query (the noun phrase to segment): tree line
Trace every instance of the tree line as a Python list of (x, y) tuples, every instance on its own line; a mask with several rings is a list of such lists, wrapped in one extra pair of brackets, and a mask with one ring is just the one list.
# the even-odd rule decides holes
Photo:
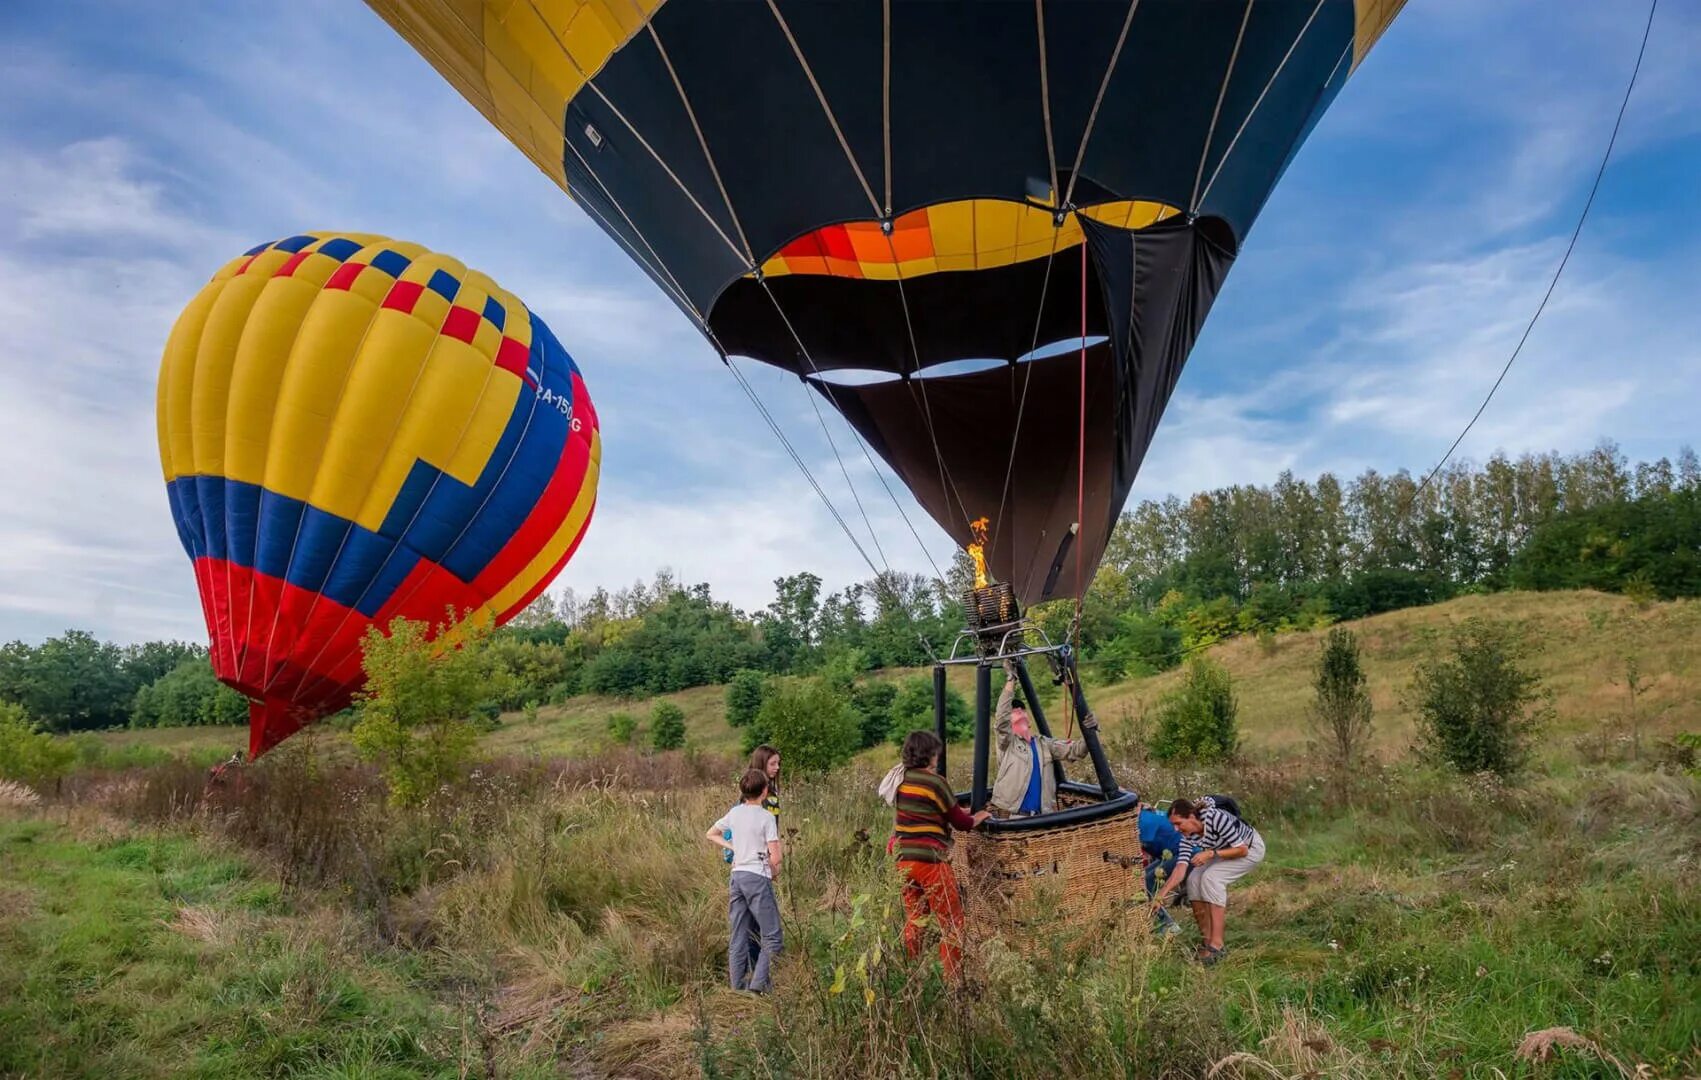
[[(1213, 642), (1237, 634), (1274, 634), (1446, 599), (1463, 592), (1518, 588), (1597, 588), (1651, 598), (1701, 595), (1701, 464), (1688, 448), (1675, 459), (1631, 464), (1612, 443), (1578, 455), (1535, 454), (1450, 466), (1425, 486), (1409, 473), (1367, 471), (1345, 482), (1327, 472), (1307, 481), (1284, 471), (1270, 485), (1235, 485), (1180, 498), (1142, 501), (1122, 515), (1082, 607), (1077, 643), (1092, 677), (1108, 681), (1166, 669)], [(827, 674), (844, 686), (864, 671), (922, 665), (947, 648), (961, 624), (959, 599), (972, 571), (960, 552), (942, 580), (895, 571), (831, 592), (813, 572), (777, 577), (773, 601), (751, 614), (713, 597), (708, 584), (683, 585), (668, 570), (623, 589), (546, 594), (486, 644), (492, 660), (477, 708), (483, 716), (587, 693), (632, 698), (733, 681), (742, 671), (771, 675)], [(0, 701), (13, 703), (45, 730), (61, 732), (113, 727), (240, 723), (247, 703), (213, 679), (204, 648), (175, 641), (120, 647), (75, 630), (37, 645), (15, 641), (0, 648)], [(912, 703), (862, 702), (890, 723), (870, 723), (857, 741), (867, 743), (908, 728)], [(1060, 599), (1031, 613), (1055, 641), (1071, 631), (1075, 603)]]

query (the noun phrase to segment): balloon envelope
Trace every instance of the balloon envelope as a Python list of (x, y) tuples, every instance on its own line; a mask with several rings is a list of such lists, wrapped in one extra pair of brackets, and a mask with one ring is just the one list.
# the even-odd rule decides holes
[(156, 401), (160, 451), (173, 517), (197, 577), (216, 675), (251, 699), (250, 754), (258, 756), (310, 721), (346, 706), (362, 682), (360, 640), (367, 628), (403, 617), (440, 623), (450, 611), (503, 622), (525, 607), (555, 576), (583, 538), (594, 506), (601, 453), (598, 419), (576, 365), (540, 318), (486, 276), (420, 246), (372, 235), (314, 232), (258, 246), (224, 266), (179, 316), (164, 352)]
[[(1403, 0), (856, 0), (719, 3), (702, 0), (582, 0), (561, 5), (485, 0), (368, 0), (369, 4), (624, 247), (723, 354), (745, 355), (807, 377), (864, 436), (960, 545), (977, 517), (993, 519), (989, 566), (1028, 602), (1073, 592), (1092, 575), (1197, 334), (1251, 225), (1299, 145), (1401, 7)], [(844, 368), (890, 376), (886, 384), (834, 386), (816, 376)], [(1083, 336), (1103, 346), (1024, 363), (1037, 347)], [(960, 360), (998, 361), (993, 369), (949, 376), (928, 369)], [(1078, 523), (1078, 558), (1057, 556)]]

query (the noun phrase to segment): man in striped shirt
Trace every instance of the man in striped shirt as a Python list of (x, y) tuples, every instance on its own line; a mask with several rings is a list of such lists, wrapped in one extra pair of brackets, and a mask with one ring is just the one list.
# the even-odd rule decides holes
[(901, 753), (905, 771), (893, 802), (895, 814), (892, 847), (905, 882), (903, 897), (906, 915), (903, 937), (907, 954), (912, 960), (920, 957), (923, 919), (928, 917), (941, 930), (940, 956), (948, 979), (956, 979), (959, 975), (963, 918), (958, 886), (949, 862), (953, 828), (974, 829), (990, 815), (984, 810), (972, 815), (961, 808), (937, 767), (942, 746), (935, 733), (917, 730), (906, 737)]
[(1252, 871), (1265, 857), (1265, 844), (1259, 832), (1209, 798), (1197, 802), (1178, 798), (1169, 807), (1169, 818), (1182, 837), (1176, 869), (1154, 900), (1154, 910), (1160, 910), (1171, 891), (1184, 884), (1203, 940), (1198, 956), (1206, 964), (1214, 963), (1223, 953), (1228, 884)]

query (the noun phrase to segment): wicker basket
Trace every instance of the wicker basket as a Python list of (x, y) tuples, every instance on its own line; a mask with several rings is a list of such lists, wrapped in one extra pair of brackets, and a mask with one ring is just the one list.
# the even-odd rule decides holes
[[(1144, 896), (1136, 806), (1132, 805), (1087, 823), (1002, 832), (994, 831), (960, 835), (951, 860), (963, 891), (966, 928), (971, 940), (1002, 931), (1010, 944), (1020, 947), (1045, 930), (1112, 920)], [(1096, 802), (1096, 797), (1060, 790), (1059, 809)]]

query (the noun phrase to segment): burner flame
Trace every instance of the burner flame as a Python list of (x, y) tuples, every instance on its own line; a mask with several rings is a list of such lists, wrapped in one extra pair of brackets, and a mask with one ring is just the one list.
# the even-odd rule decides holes
[(986, 587), (989, 581), (985, 561), (985, 548), (987, 541), (988, 518), (983, 516), (969, 524), (974, 541), (967, 546), (967, 551), (974, 563), (975, 569), (974, 585), (977, 589)]

